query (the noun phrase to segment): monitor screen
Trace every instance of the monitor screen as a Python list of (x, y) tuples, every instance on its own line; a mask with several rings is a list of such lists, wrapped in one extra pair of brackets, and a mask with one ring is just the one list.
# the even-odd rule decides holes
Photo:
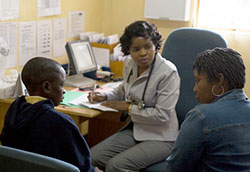
[(66, 44), (66, 49), (68, 56), (70, 62), (71, 74), (78, 74), (82, 73), (83, 74), (89, 72), (91, 72), (97, 70), (97, 66), (96, 61), (91, 45), (89, 41), (85, 40), (79, 40), (75, 41), (69, 42)]

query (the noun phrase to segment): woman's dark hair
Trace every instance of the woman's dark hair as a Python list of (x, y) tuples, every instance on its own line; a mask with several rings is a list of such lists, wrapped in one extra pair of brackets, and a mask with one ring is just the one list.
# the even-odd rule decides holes
[(198, 55), (195, 60), (192, 68), (197, 70), (198, 74), (203, 73), (207, 75), (208, 79), (208, 81), (212, 83), (220, 80), (220, 74), (223, 74), (229, 86), (229, 90), (236, 89), (240, 89), (244, 88), (245, 80), (245, 67), (242, 59), (240, 54), (236, 51), (229, 48), (215, 48), (211, 50), (207, 50)]
[(129, 50), (132, 43), (132, 38), (135, 37), (143, 37), (152, 41), (155, 46), (156, 53), (157, 52), (160, 50), (162, 42), (162, 36), (160, 32), (157, 29), (156, 25), (152, 24), (147, 23), (149, 22), (143, 21), (136, 21), (125, 28), (125, 30), (122, 36), (120, 37), (121, 49), (125, 56), (126, 55), (130, 55)]

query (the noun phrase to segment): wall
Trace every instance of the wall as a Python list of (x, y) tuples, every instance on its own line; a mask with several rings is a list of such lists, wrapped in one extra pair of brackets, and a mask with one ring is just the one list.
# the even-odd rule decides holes
[[(70, 0), (72, 1), (66, 0), (60, 0), (61, 4), (61, 14), (59, 15), (44, 17), (37, 17), (37, 0), (19, 0), (19, 12), (20, 16), (19, 19), (15, 20), (11, 20), (5, 21), (3, 22), (17, 22), (30, 21), (47, 20), (51, 20), (55, 18), (68, 18), (68, 13), (72, 11), (77, 11), (84, 10), (85, 12), (85, 25), (84, 27), (85, 31), (94, 31), (101, 32), (102, 30), (103, 20), (103, 16), (104, 10), (103, 12), (104, 1), (102, 0)], [(66, 54), (65, 55), (65, 56), (54, 58), (57, 61), (63, 64), (64, 63), (68, 63), (68, 58)], [(14, 68), (20, 71), (21, 69), (22, 68), (18, 66)], [(73, 40), (71, 39), (67, 39), (67, 41)], [(18, 61), (19, 57), (17, 57)], [(7, 70), (8, 74), (9, 70)], [(67, 26), (68, 28), (68, 23)]]
[[(38, 18), (37, 15), (37, 0), (19, 0), (20, 10), (20, 19), (10, 21), (28, 21), (48, 19), (52, 19), (58, 17), (67, 17), (69, 12), (79, 10), (85, 10), (85, 31), (93, 31), (102, 32), (106, 35), (118, 33), (120, 35), (123, 33), (125, 26), (136, 20), (144, 20), (144, 4), (145, 0), (70, 0), (72, 1), (65, 0), (61, 0), (61, 4), (62, 14), (57, 16)], [(246, 58), (250, 56), (250, 50), (248, 46), (248, 42), (250, 41), (250, 33), (247, 33), (236, 35), (233, 33), (220, 33), (227, 39), (229, 47), (234, 49), (241, 53), (247, 68), (246, 70), (247, 74), (246, 77), (247, 82), (245, 88), (246, 93), (250, 96), (250, 80), (249, 76), (250, 70), (250, 59)], [(191, 27), (194, 20), (193, 18), (196, 4), (196, 0), (191, 0), (192, 3), (191, 8), (190, 16), (191, 20), (188, 22), (171, 21), (161, 20), (154, 20), (146, 19), (150, 22), (156, 24), (163, 35), (163, 39), (165, 40), (169, 34), (175, 29), (181, 27)], [(67, 63), (68, 61), (66, 54), (65, 56), (54, 59), (62, 63)], [(21, 69), (17, 67), (19, 70)]]
[[(109, 20), (107, 23), (111, 23), (108, 28), (106, 27), (104, 31), (106, 33), (118, 33), (120, 36), (123, 32), (125, 27), (131, 23), (137, 20), (145, 20), (144, 15), (144, 10), (145, 0), (105, 0), (105, 4), (110, 4), (105, 6), (109, 6), (105, 8), (104, 7), (104, 11), (109, 11), (110, 15)], [(185, 27), (192, 26), (192, 22), (188, 22), (172, 21), (163, 20), (145, 19), (148, 21), (157, 25), (159, 30), (160, 30), (163, 35), (164, 40), (170, 32), (175, 29), (181, 27)], [(190, 0), (192, 1), (191, 10), (190, 14), (192, 15), (192, 11), (194, 11), (194, 0)]]
[[(109, 23), (109, 26), (103, 27), (103, 32), (110, 34), (118, 33), (120, 36), (123, 32), (125, 26), (136, 20), (145, 20), (144, 15), (144, 4), (145, 0), (104, 0), (104, 9), (106, 16), (110, 16), (104, 19), (105, 23)], [(250, 80), (249, 76), (250, 70), (250, 59), (247, 58), (250, 57), (250, 50), (249, 46), (250, 38), (250, 32), (246, 33), (240, 33), (236, 35), (232, 32), (221, 32), (227, 41), (230, 48), (234, 49), (239, 52), (242, 56), (246, 67), (246, 82), (245, 91), (250, 97)], [(163, 20), (157, 20), (145, 19), (148, 21), (157, 25), (159, 29), (163, 35), (163, 39), (166, 39), (169, 34), (175, 29), (181, 27), (192, 27), (196, 10), (196, 0), (191, 0), (191, 4), (190, 21), (188, 22), (171, 21)]]
[(241, 33), (229, 32), (221, 32), (221, 34), (226, 38), (229, 47), (239, 52), (242, 56), (244, 63), (246, 67), (246, 84), (244, 90), (249, 97), (250, 95), (250, 57), (250, 47), (249, 49), (250, 41), (250, 32)]

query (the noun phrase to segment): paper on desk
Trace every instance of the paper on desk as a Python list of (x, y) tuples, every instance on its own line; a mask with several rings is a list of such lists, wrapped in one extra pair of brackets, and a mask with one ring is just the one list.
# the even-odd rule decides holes
[(84, 93), (80, 92), (77, 92), (69, 91), (65, 91), (64, 98), (62, 102), (59, 104), (64, 105), (76, 107), (81, 107), (83, 106), (75, 105), (69, 104), (71, 103), (69, 102), (80, 96)]
[(82, 95), (79, 97), (78, 97), (68, 103), (75, 105), (81, 105), (86, 106), (90, 108), (97, 109), (103, 111), (109, 111), (118, 112), (117, 110), (104, 106), (100, 105), (102, 104), (100, 103), (93, 104), (89, 102), (87, 97), (88, 95), (88, 93), (83, 93), (83, 95)]

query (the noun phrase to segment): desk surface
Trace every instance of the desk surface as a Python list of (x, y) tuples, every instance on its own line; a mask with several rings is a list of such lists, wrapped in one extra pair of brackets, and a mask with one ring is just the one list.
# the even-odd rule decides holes
[[(55, 106), (55, 110), (59, 111), (66, 114), (74, 116), (78, 116), (88, 118), (93, 118), (101, 114), (103, 112), (96, 110), (92, 109), (83, 107), (73, 107), (65, 105), (58, 105), (60, 106)], [(8, 98), (10, 99), (0, 99), (0, 103), (3, 103), (7, 105), (9, 105), (15, 100), (12, 98)], [(65, 90), (69, 90), (69, 91), (74, 89), (76, 88), (69, 87), (65, 87)], [(104, 83), (97, 83), (101, 85)]]
[[(93, 118), (101, 114), (103, 112), (96, 110), (83, 107), (72, 107), (64, 105), (58, 105), (60, 106), (56, 106), (55, 109), (61, 112), (69, 115), (78, 116), (89, 118)], [(9, 105), (15, 100), (13, 99), (0, 99), (0, 103), (3, 103)]]
[[(116, 132), (122, 127), (127, 124), (125, 123), (120, 122), (120, 117), (121, 113), (119, 112), (102, 112), (97, 110), (85, 108), (83, 107), (72, 107), (64, 105), (60, 105), (55, 107), (55, 109), (63, 113), (70, 115), (75, 122), (77, 124), (81, 132), (81, 123), (87, 120), (89, 121), (87, 143), (88, 141), (89, 146), (92, 146), (108, 137), (109, 136)], [(14, 100), (15, 99), (0, 99), (0, 133), (3, 126), (4, 120), (5, 115), (10, 105)], [(66, 90), (70, 90), (71, 89), (65, 88)]]

